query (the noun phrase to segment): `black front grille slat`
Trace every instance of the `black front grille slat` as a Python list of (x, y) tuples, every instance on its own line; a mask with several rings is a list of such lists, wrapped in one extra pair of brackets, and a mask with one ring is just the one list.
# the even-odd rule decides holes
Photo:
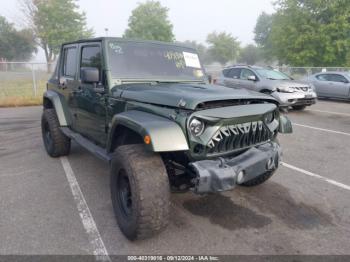
[(251, 125), (248, 132), (246, 133), (241, 130), (238, 130), (238, 133), (234, 133), (233, 131), (228, 128), (224, 132), (229, 132), (229, 137), (222, 132), (221, 134), (220, 141), (212, 140), (213, 142), (212, 146), (207, 148), (207, 153), (208, 155), (223, 153), (241, 149), (256, 145), (267, 141), (271, 138), (272, 134), (266, 126), (261, 122), (259, 124), (255, 121), (255, 126)]

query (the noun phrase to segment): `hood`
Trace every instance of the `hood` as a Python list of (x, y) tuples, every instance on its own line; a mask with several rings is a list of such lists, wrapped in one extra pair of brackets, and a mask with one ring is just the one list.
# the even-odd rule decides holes
[(268, 101), (272, 103), (276, 103), (276, 100), (270, 96), (265, 95), (260, 93), (243, 89), (234, 89), (216, 85), (202, 84), (196, 84), (188, 83), (184, 84), (180, 83), (170, 83), (152, 84), (144, 83), (142, 84), (127, 84), (120, 87), (122, 90), (120, 96), (126, 99), (142, 102), (175, 107), (180, 107), (193, 110), (197, 107), (197, 105), (205, 102), (231, 100), (238, 100), (242, 99), (247, 100), (251, 99)]

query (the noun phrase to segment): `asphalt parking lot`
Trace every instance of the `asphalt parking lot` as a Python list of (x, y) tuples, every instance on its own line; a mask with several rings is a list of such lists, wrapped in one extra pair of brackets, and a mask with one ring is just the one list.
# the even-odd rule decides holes
[[(42, 144), (40, 127), (41, 107), (11, 108), (0, 108), (0, 254), (95, 254), (97, 248), (103, 248), (109, 255), (118, 254), (216, 254), (350, 254), (350, 102), (322, 101), (302, 112), (289, 112), (288, 115), (294, 124), (294, 133), (290, 135), (280, 135), (280, 141), (284, 149), (283, 165), (267, 183), (255, 188), (238, 188), (220, 195), (198, 196), (191, 194), (172, 194), (172, 219), (166, 231), (154, 238), (130, 243), (119, 231), (112, 210), (109, 186), (109, 166), (74, 143), (68, 158), (58, 159), (50, 158), (45, 152)], [(86, 221), (78, 202), (77, 196), (72, 194), (70, 177), (76, 178), (76, 183), (81, 191), (83, 206), (90, 220)]]

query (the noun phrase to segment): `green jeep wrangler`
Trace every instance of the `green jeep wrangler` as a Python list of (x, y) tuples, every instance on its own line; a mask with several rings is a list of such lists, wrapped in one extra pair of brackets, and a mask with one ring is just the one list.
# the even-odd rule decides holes
[(42, 132), (43, 140), (47, 153), (52, 157), (64, 156), (69, 154), (72, 139), (82, 146), (110, 164), (110, 183), (112, 202), (118, 226), (129, 240), (147, 238), (164, 229), (169, 219), (170, 192), (182, 192), (191, 191), (198, 194), (203, 194), (230, 190), (237, 185), (246, 186), (256, 186), (268, 180), (279, 166), (281, 151), (277, 138), (278, 132), (287, 133), (292, 132), (291, 122), (278, 112), (278, 102), (270, 96), (243, 89), (234, 89), (209, 84), (195, 49), (180, 44), (131, 40), (119, 38), (96, 38), (63, 44), (55, 72), (49, 81), (43, 99)]

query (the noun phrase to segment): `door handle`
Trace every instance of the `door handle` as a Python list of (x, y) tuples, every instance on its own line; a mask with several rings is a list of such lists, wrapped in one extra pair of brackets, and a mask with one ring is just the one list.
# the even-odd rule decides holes
[(65, 82), (63, 82), (59, 84), (59, 88), (64, 89), (68, 88), (67, 87)]

